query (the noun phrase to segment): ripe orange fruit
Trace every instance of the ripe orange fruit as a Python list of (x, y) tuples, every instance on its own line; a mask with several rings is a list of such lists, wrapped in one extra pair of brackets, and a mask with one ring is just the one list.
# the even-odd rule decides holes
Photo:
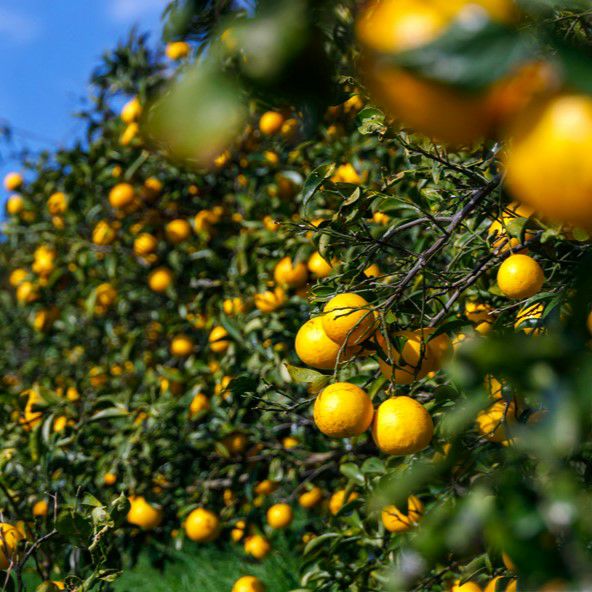
[(28, 274), (27, 270), (23, 268), (18, 268), (13, 270), (10, 274), (9, 278), (9, 282), (11, 286), (16, 287), (24, 281)]
[(407, 501), (407, 514), (404, 513), (394, 505), (389, 505), (382, 510), (381, 519), (386, 530), (393, 533), (404, 532), (409, 530), (418, 523), (422, 516), (424, 508), (421, 500), (415, 496), (410, 496)]
[(127, 516), (127, 521), (131, 524), (138, 526), (145, 530), (151, 530), (159, 526), (162, 520), (162, 511), (148, 503), (143, 496), (131, 496), (129, 499), (130, 505), (130, 509)]
[(391, 455), (402, 455), (413, 454), (422, 450), (429, 445), (433, 436), (434, 426), (430, 415), (422, 404), (407, 396), (399, 396), (388, 399), (381, 404), (376, 411), (372, 427), (372, 434), (376, 444), (382, 452)]
[(498, 271), (497, 278), (498, 287), (508, 298), (524, 299), (532, 296), (539, 292), (542, 287), (545, 280), (544, 273), (540, 265), (534, 259), (527, 255), (517, 254), (509, 257), (503, 262)]
[(137, 96), (129, 100), (122, 108), (120, 115), (122, 121), (126, 124), (130, 124), (137, 121), (140, 117), (142, 113), (142, 107), (139, 100)]
[(112, 305), (116, 301), (117, 297), (117, 291), (112, 284), (106, 282), (99, 285), (95, 290), (95, 299), (98, 304), (104, 307), (108, 307)]
[(268, 111), (263, 113), (259, 121), (259, 128), (262, 134), (267, 135), (271, 135), (275, 134), (280, 131), (284, 122), (284, 118), (282, 114), (277, 112), (272, 111)]
[(334, 368), (337, 362), (338, 356), (341, 362), (351, 359), (356, 348), (344, 348), (339, 357), (340, 346), (326, 336), (323, 326), (323, 321), (321, 317), (317, 317), (311, 319), (301, 326), (296, 336), (295, 343), (295, 349), (298, 356), (306, 365), (323, 370), (329, 370)]
[(172, 340), (170, 346), (170, 352), (172, 356), (179, 357), (185, 357), (190, 355), (193, 351), (194, 345), (192, 339), (186, 335), (176, 335)]
[(289, 450), (297, 447), (300, 445), (300, 441), (296, 438), (291, 436), (288, 436), (282, 439), (282, 446), (287, 450)]
[(156, 250), (158, 243), (157, 239), (152, 234), (146, 233), (141, 233), (134, 241), (134, 246), (133, 246), (135, 254), (139, 256), (144, 256), (148, 255), (152, 253)]
[(263, 559), (271, 550), (271, 546), (268, 540), (264, 536), (257, 534), (247, 537), (244, 545), (244, 549), (247, 554), (258, 560)]
[(224, 313), (230, 316), (241, 314), (245, 312), (247, 308), (244, 301), (239, 297), (235, 297), (233, 298), (228, 298), (223, 301), (223, 309)]
[(228, 333), (226, 329), (222, 326), (215, 326), (211, 331), (209, 335), (208, 339), (210, 346), (210, 351), (217, 353), (223, 353), (227, 351), (230, 345), (230, 341), (224, 338), (228, 337)]
[(243, 576), (237, 580), (234, 584), (231, 592), (265, 592), (266, 588), (262, 581), (257, 578), (253, 576)]
[(128, 183), (119, 183), (112, 188), (109, 194), (109, 201), (112, 207), (119, 209), (130, 205), (134, 201), (135, 193), (133, 186)]
[(306, 266), (303, 262), (293, 263), (290, 257), (285, 257), (276, 264), (274, 271), (274, 278), (278, 285), (293, 288), (299, 288), (306, 284), (308, 277), (308, 271)]
[(180, 243), (184, 241), (190, 236), (191, 232), (191, 227), (189, 223), (184, 219), (176, 219), (171, 221), (166, 225), (165, 230), (166, 235), (169, 241), (175, 244)]
[(0, 569), (4, 570), (8, 568), (12, 560), (15, 556), (18, 544), (23, 537), (17, 528), (7, 523), (0, 523)]
[(333, 269), (332, 265), (325, 260), (317, 250), (311, 256), (308, 261), (307, 265), (309, 270), (315, 277), (320, 279), (328, 276)]
[(354, 167), (351, 163), (345, 163), (336, 168), (334, 173), (331, 178), (331, 181), (335, 183), (346, 183), (356, 185), (360, 185), (362, 182), (362, 178)]
[(49, 505), (47, 500), (40, 500), (35, 502), (32, 508), (32, 512), (33, 516), (38, 517), (44, 517), (48, 515), (49, 509)]
[[(233, 542), (239, 542), (243, 537), (245, 533), (246, 525), (245, 520), (238, 520), (235, 524), (231, 531), (230, 535)], [(229, 490), (224, 490), (226, 495), (226, 491), (230, 491), (231, 497), (230, 501), (234, 501), (234, 493)], [(231, 505), (229, 502), (225, 505)], [(226, 500), (227, 495), (225, 498), (225, 504)]]
[(269, 526), (275, 529), (283, 529), (289, 526), (293, 520), (293, 512), (291, 506), (285, 503), (278, 503), (269, 508), (266, 515)]
[(23, 178), (21, 174), (16, 172), (9, 172), (4, 178), (4, 187), (9, 191), (14, 191), (19, 189), (23, 184)]
[(522, 308), (518, 313), (513, 327), (517, 330), (522, 330), (524, 333), (529, 334), (538, 335), (544, 330), (540, 325), (540, 320), (545, 308), (543, 303), (536, 303)]
[(468, 581), (463, 584), (462, 585), (460, 580), (456, 580), (451, 588), (451, 592), (482, 592), (481, 588), (476, 582)]
[(226, 448), (230, 455), (235, 456), (242, 453), (246, 448), (248, 441), (246, 435), (240, 432), (235, 432), (230, 434), (223, 438), (221, 442), (225, 448)]
[(270, 313), (282, 307), (285, 303), (287, 299), (286, 294), (282, 288), (277, 287), (272, 291), (266, 291), (255, 295), (254, 300), (255, 305), (262, 313)]
[(487, 334), (492, 327), (495, 318), (493, 315), (493, 307), (485, 303), (470, 301), (465, 302), (465, 314), (466, 318), (475, 324), (475, 330), (481, 334)]
[(51, 195), (48, 199), (47, 204), (47, 208), (50, 214), (54, 216), (61, 214), (67, 211), (68, 205), (68, 201), (66, 195), (62, 192), (56, 192)]
[(173, 275), (171, 270), (165, 267), (160, 267), (155, 269), (149, 274), (148, 279), (148, 283), (151, 290), (158, 293), (162, 293), (166, 291), (172, 283), (173, 279)]
[(509, 132), (511, 139), (505, 157), (506, 181), (509, 189), (516, 198), (529, 205), (546, 218), (561, 222), (573, 224), (578, 227), (592, 228), (592, 204), (589, 198), (592, 190), (592, 98), (586, 95), (559, 95), (517, 119)]
[(23, 303), (29, 303), (33, 302), (39, 298), (39, 294), (38, 287), (30, 281), (22, 281), (18, 286), (16, 290), (16, 297), (18, 302)]
[(106, 486), (110, 486), (114, 485), (117, 481), (117, 476), (116, 474), (111, 472), (107, 472), (103, 477), (103, 482)]
[(165, 49), (165, 53), (167, 57), (171, 60), (175, 61), (179, 60), (188, 56), (190, 51), (190, 46), (187, 42), (181, 41), (167, 43)]
[(113, 225), (112, 225), (106, 220), (100, 220), (96, 225), (93, 230), (92, 235), (92, 241), (97, 245), (102, 246), (106, 246), (111, 244), (115, 239), (117, 235), (117, 232)]
[(346, 490), (342, 489), (335, 492), (331, 497), (329, 501), (329, 509), (332, 515), (336, 515), (346, 503), (352, 502), (359, 497), (358, 493), (353, 491), (348, 495), (346, 500)]
[(514, 402), (508, 402), (502, 399), (499, 399), (486, 409), (482, 410), (478, 415), (476, 421), (477, 428), (481, 435), (493, 442), (502, 443), (507, 443), (508, 437), (506, 430), (506, 425), (510, 425), (516, 422), (516, 406)]
[(189, 539), (196, 542), (210, 542), (216, 539), (219, 533), (220, 523), (218, 516), (212, 512), (203, 508), (197, 508), (188, 515), (184, 524), (185, 532)]
[(306, 491), (299, 496), (298, 501), (299, 505), (303, 508), (308, 509), (312, 508), (316, 506), (322, 501), (323, 497), (323, 492), (320, 488), (316, 486), (312, 486), (308, 491)]
[(345, 438), (359, 435), (368, 429), (371, 423), (374, 412), (371, 400), (365, 391), (353, 384), (345, 382), (340, 382), (327, 386), (317, 397), (314, 404), (314, 421), (319, 430), (324, 434), (333, 438)]
[(14, 194), (9, 197), (6, 202), (6, 210), (9, 215), (17, 215), (21, 213), (24, 209), (25, 205), (23, 198), (19, 194)]
[(208, 397), (202, 393), (197, 393), (193, 398), (190, 404), (189, 411), (190, 417), (193, 418), (210, 409), (210, 403)]
[(325, 304), (322, 319), (323, 328), (328, 337), (339, 345), (346, 343), (351, 346), (359, 344), (371, 335), (375, 326), (375, 318), (368, 302), (362, 297), (354, 293), (346, 293), (335, 296)]

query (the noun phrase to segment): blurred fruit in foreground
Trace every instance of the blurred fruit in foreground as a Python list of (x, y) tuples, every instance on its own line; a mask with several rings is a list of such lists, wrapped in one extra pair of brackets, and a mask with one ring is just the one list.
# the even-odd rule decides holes
[(181, 41), (177, 41), (168, 43), (165, 48), (165, 53), (168, 58), (174, 61), (179, 60), (188, 56), (190, 51), (190, 46), (187, 42)]
[(424, 507), (421, 501), (415, 496), (410, 496), (407, 501), (407, 513), (405, 514), (394, 505), (390, 505), (384, 508), (381, 515), (382, 522), (386, 530), (393, 533), (404, 532), (409, 530), (417, 525), (423, 514)]
[(14, 191), (20, 188), (23, 184), (23, 178), (21, 174), (16, 172), (9, 172), (4, 178), (4, 187), (9, 191)]
[(232, 592), (266, 592), (266, 588), (262, 581), (257, 578), (253, 576), (243, 576), (236, 581), (233, 586)]
[(592, 145), (592, 97), (584, 95), (560, 95), (530, 111), (518, 119), (508, 132), (509, 140), (505, 158), (506, 180), (509, 189), (516, 198), (526, 203), (547, 218), (579, 227), (592, 228)]

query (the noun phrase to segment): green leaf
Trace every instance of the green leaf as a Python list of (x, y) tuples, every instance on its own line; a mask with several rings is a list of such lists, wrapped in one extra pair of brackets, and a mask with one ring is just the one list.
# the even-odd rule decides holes
[(310, 202), (315, 193), (325, 180), (331, 176), (335, 169), (335, 163), (330, 163), (321, 165), (312, 171), (304, 183), (301, 193), (302, 204), (305, 215), (309, 215), (309, 208)]
[(77, 545), (81, 545), (86, 543), (92, 532), (92, 527), (88, 520), (78, 512), (71, 508), (66, 508), (59, 515), (56, 522), (56, 528), (59, 533), (73, 544)]
[(341, 464), (339, 468), (341, 473), (346, 477), (352, 481), (360, 485), (363, 485), (365, 481), (364, 475), (358, 466), (354, 463), (345, 463)]
[(384, 61), (391, 61), (416, 73), (422, 77), (470, 92), (480, 92), (506, 75), (520, 65), (536, 55), (536, 49), (530, 36), (502, 24), (484, 19), (482, 23), (477, 23), (472, 18), (470, 23), (459, 18), (440, 37), (430, 44), (392, 56), (385, 57)]

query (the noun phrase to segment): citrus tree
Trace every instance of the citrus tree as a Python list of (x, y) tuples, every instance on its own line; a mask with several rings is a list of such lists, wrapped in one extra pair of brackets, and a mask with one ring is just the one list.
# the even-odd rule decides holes
[[(108, 590), (143, 553), (161, 567), (170, 547), (193, 549), (193, 542), (249, 558), (252, 566), (287, 547), (300, 558), (299, 591), (450, 590), (457, 592), (586, 589), (591, 576), (590, 334), (589, 230), (592, 226), (592, 68), (589, 61), (592, 15), (586, 3), (481, 0), (276, 1), (255, 4), (173, 1), (164, 12), (164, 53), (136, 34), (105, 56), (92, 77), (92, 106), (82, 113), (87, 134), (71, 147), (37, 155), (5, 178), (7, 219), (1, 246), (2, 419), (0, 561), (6, 590)], [(271, 590), (273, 585), (245, 572), (231, 587), (236, 592)]]

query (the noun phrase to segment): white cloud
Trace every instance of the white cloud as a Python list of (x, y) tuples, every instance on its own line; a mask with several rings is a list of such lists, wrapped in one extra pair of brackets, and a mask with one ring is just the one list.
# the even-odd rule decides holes
[(109, 16), (114, 20), (120, 22), (133, 22), (138, 20), (147, 15), (151, 15), (156, 13), (160, 13), (164, 8), (166, 4), (165, 0), (109, 0), (108, 9)]
[(37, 39), (41, 32), (42, 28), (40, 22), (33, 17), (11, 8), (0, 7), (0, 36), (4, 39), (20, 45), (25, 45)]

